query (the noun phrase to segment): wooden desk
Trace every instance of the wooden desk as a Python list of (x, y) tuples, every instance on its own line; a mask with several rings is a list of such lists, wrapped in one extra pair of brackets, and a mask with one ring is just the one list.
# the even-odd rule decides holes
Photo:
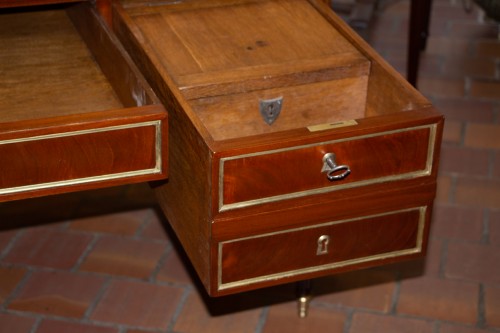
[(443, 121), (442, 115), (320, 0), (239, 0), (228, 2), (196, 0), (148, 6), (138, 0), (126, 0), (116, 7), (114, 30), (168, 110), (170, 119), (169, 182), (155, 187), (160, 204), (210, 295), (217, 296), (418, 257), (425, 253), (433, 200), (435, 195), (437, 166)]
[[(3, 11), (0, 22), (5, 44), (27, 36), (44, 56), (18, 46), (0, 55), (2, 70), (13, 75), (0, 76), (9, 90), (0, 95), (0, 140), (0, 200), (10, 200), (65, 191), (166, 178), (168, 161), (168, 180), (154, 185), (161, 207), (180, 240), (209, 295), (217, 296), (425, 256), (436, 185), (443, 116), (320, 0), (256, 0), (156, 2), (154, 7), (144, 0), (124, 0), (117, 3), (107, 20), (114, 25), (110, 32), (100, 15), (87, 2), (38, 11)], [(40, 59), (51, 60), (49, 64), (31, 66)], [(37, 84), (48, 77), (47, 84)]]

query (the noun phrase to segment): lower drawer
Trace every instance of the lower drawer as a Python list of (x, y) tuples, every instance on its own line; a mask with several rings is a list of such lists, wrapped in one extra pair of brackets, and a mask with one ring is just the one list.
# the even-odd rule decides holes
[(218, 248), (218, 290), (222, 291), (227, 289), (245, 287), (255, 284), (266, 284), (266, 282), (351, 266), (362, 266), (367, 263), (420, 253), (423, 249), (424, 228), (428, 209), (424, 206), (356, 218), (333, 221), (301, 228), (291, 229), (249, 237), (220, 242)]

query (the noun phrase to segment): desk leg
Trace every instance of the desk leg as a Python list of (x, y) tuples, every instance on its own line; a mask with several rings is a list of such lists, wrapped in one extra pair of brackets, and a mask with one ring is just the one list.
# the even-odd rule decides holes
[(421, 51), (425, 49), (428, 35), (429, 35), (429, 29), (432, 1), (433, 0), (411, 0), (410, 17), (409, 42), (408, 48), (407, 77), (408, 81), (415, 87), (417, 83), (417, 77), (419, 68), (420, 56)]

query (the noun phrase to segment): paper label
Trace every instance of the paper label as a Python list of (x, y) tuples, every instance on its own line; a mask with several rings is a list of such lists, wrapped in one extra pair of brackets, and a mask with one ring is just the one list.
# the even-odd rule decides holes
[(307, 127), (310, 132), (322, 131), (325, 130), (343, 127), (349, 126), (353, 126), (359, 124), (354, 120), (348, 120), (346, 121), (342, 121), (317, 125), (309, 126)]

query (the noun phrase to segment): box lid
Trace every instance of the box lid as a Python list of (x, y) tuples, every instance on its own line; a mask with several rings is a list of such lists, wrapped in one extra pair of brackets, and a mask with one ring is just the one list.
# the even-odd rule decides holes
[(154, 45), (155, 52), (184, 95), (189, 99), (255, 90), (327, 80), (367, 73), (368, 63), (365, 57), (342, 36), (309, 2), (300, 0), (247, 0), (243, 1), (190, 1), (140, 7), (128, 11), (135, 19), (142, 33), (150, 45)]

